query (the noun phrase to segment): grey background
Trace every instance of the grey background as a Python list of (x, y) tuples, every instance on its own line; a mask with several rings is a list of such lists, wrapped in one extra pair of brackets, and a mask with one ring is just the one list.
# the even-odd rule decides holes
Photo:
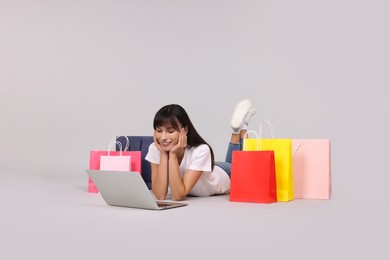
[[(174, 259), (220, 258), (321, 259), (340, 257), (386, 258), (385, 240), (390, 230), (388, 222), (389, 180), (388, 160), (389, 106), (388, 101), (390, 44), (388, 12), (390, 5), (387, 1), (154, 1), (42, 1), (0, 0), (0, 200), (1, 204), (0, 229), (1, 254), (12, 260), (38, 256), (45, 259), (62, 259), (77, 258), (104, 259), (108, 257), (133, 258), (134, 254), (153, 259), (161, 254)], [(250, 98), (258, 110), (248, 127), (256, 131), (261, 120), (270, 120), (275, 125), (275, 137), (308, 138), (329, 138), (332, 142), (333, 199), (329, 201), (296, 200), (292, 202), (264, 205), (228, 202), (228, 197), (191, 198), (189, 207), (163, 212), (154, 212), (106, 207), (98, 195), (86, 193), (86, 173), (90, 150), (105, 149), (111, 137), (119, 134), (136, 135), (151, 135), (153, 115), (163, 104), (178, 103), (185, 107), (198, 130), (214, 149), (218, 160), (223, 160), (230, 135), (229, 121), (235, 103), (243, 98)], [(174, 246), (176, 251), (167, 250), (167, 246)]]

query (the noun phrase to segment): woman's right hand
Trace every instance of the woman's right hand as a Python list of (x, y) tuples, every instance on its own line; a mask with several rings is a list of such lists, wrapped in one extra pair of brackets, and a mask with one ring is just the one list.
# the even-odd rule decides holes
[(154, 134), (153, 138), (154, 140), (154, 144), (160, 152), (161, 154), (165, 152), (166, 153), (163, 149), (156, 137)]

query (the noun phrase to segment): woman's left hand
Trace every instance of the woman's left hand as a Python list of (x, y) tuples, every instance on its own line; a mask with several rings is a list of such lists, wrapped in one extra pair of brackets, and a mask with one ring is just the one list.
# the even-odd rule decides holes
[(177, 145), (176, 145), (171, 149), (170, 153), (173, 153), (177, 155), (187, 147), (187, 133), (185, 128), (183, 128), (180, 130), (179, 139)]

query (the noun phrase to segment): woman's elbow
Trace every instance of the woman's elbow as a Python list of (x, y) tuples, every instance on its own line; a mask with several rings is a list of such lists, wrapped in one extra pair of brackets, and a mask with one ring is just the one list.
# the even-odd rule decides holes
[(157, 200), (165, 200), (166, 198), (166, 194), (159, 194), (158, 192), (154, 192), (153, 190), (153, 193), (155, 196)]
[(157, 200), (165, 200), (166, 198), (166, 196), (156, 196)]
[(172, 200), (176, 201), (180, 201), (185, 200), (187, 196), (185, 195), (187, 194), (180, 194), (182, 195), (175, 194), (177, 195), (172, 194)]

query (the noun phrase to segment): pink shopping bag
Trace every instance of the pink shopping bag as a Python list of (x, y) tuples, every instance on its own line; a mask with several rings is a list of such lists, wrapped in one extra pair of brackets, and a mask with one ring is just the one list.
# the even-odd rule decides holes
[(293, 139), (292, 142), (293, 157), (292, 158), (293, 162), (294, 182), (294, 198), (311, 199), (331, 199), (331, 158), (330, 139)]
[[(100, 156), (100, 170), (104, 170), (123, 171), (131, 171), (131, 156), (129, 155), (123, 155), (123, 151), (121, 142), (117, 141), (116, 142), (116, 138), (113, 138), (110, 143), (110, 144), (108, 148), (108, 156), (104, 155)], [(110, 149), (112, 144), (118, 144), (120, 149), (119, 156), (112, 156)], [(129, 146), (129, 140), (126, 136), (127, 140), (127, 144), (125, 148), (127, 150)]]

